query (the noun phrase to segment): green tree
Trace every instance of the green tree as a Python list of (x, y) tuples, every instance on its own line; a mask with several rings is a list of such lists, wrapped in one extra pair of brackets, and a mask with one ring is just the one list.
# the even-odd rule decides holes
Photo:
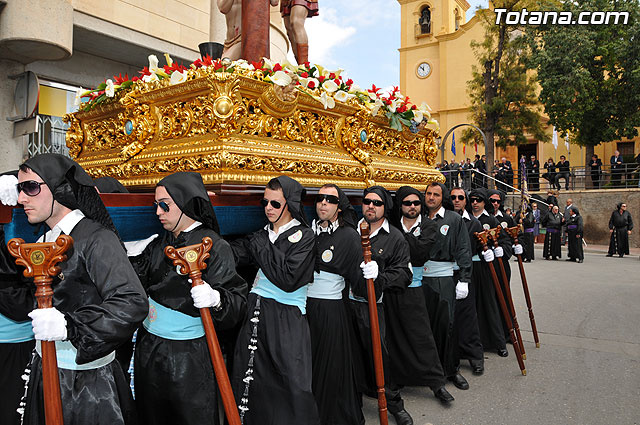
[[(472, 41), (472, 47), (480, 65), (472, 67), (472, 79), (467, 83), (471, 104), (470, 108), (474, 123), (483, 130), (487, 138), (485, 153), (487, 157), (487, 169), (490, 170), (494, 160), (495, 144), (501, 147), (526, 143), (529, 135), (540, 141), (546, 141), (550, 138), (545, 132), (542, 124), (541, 107), (537, 101), (535, 76), (527, 74), (526, 59), (528, 48), (522, 25), (507, 25), (505, 18), (496, 24), (496, 13), (488, 9), (476, 11), (485, 29), (485, 35), (483, 41)], [(537, 10), (536, 4), (523, 0), (498, 0), (493, 2), (494, 7), (505, 9), (509, 12), (523, 10)], [(465, 130), (462, 135), (462, 141), (466, 143), (473, 141), (482, 144), (482, 138), (473, 130)]]
[(600, 11), (629, 12), (628, 24), (621, 18), (616, 25), (612, 18), (608, 25), (544, 25), (528, 28), (527, 35), (532, 54), (529, 58), (528, 66), (536, 70), (541, 90), (539, 98), (551, 123), (564, 136), (568, 131), (573, 142), (585, 147), (585, 162), (589, 161), (597, 144), (638, 135), (636, 127), (640, 126), (640, 27), (639, 23), (640, 5), (637, 0), (582, 0), (578, 2), (564, 0), (559, 6), (559, 10), (572, 11), (574, 19), (583, 11)]

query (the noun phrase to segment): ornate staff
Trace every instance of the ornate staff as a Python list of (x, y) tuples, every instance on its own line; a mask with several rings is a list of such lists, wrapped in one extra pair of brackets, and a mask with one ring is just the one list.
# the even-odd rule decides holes
[[(540, 343), (532, 307), (532, 303), (529, 290), (522, 259), (520, 254), (517, 255), (521, 279), (525, 296), (527, 306), (530, 320), (532, 328), (534, 339), (536, 344), (536, 348), (540, 348)], [(505, 229), (509, 234), (516, 244), (518, 244), (518, 234), (520, 230), (521, 225), (510, 228)]]
[[(489, 262), (488, 264), (496, 293), (501, 310), (509, 331), (518, 363), (522, 374), (526, 376), (526, 370), (518, 341), (515, 336), (515, 332), (509, 311), (507, 309), (506, 303), (497, 277), (493, 263)], [(475, 232), (474, 234), (477, 239), (483, 246), (483, 251), (487, 251), (489, 249), (487, 244), (489, 236), (487, 230), (482, 232)]]
[[(73, 244), (73, 239), (66, 235), (61, 235), (55, 242), (37, 243), (25, 243), (23, 239), (13, 238), (8, 243), (8, 250), (16, 259), (16, 264), (25, 267), (24, 277), (33, 277), (36, 288), (35, 294), (39, 309), (52, 308), (53, 291), (52, 286), (53, 277), (59, 274), (61, 270), (56, 264), (67, 259), (65, 253)], [(60, 387), (56, 354), (55, 341), (41, 341), (43, 393), (44, 397), (45, 419), (47, 425), (63, 425), (63, 419)]]
[[(382, 357), (381, 339), (379, 325), (377, 309), (377, 301), (375, 296), (375, 292), (373, 279), (366, 279), (370, 322), (370, 326), (376, 383), (377, 389), (379, 417), (381, 425), (388, 425), (387, 406), (384, 384), (384, 369)], [(362, 247), (363, 251), (364, 262), (368, 264), (371, 260), (371, 246), (369, 236), (369, 224), (364, 220), (360, 225)]]
[[(504, 266), (504, 264), (501, 257), (497, 257), (498, 262), (501, 271), (501, 275), (503, 279), (504, 285), (505, 298), (513, 320), (513, 323), (520, 347), (523, 360), (527, 360), (522, 337), (516, 315), (516, 312), (511, 292), (509, 283)], [(502, 227), (500, 226), (495, 228), (486, 230), (494, 243), (495, 248), (499, 246), (498, 240)]]
[[(221, 350), (213, 323), (209, 308), (199, 308), (205, 332), (206, 339), (226, 415), (230, 425), (241, 425), (241, 422), (235, 401)], [(213, 244), (212, 240), (208, 237), (203, 237), (202, 243), (188, 246), (177, 249), (172, 246), (167, 246), (164, 251), (167, 257), (173, 260), (173, 264), (180, 267), (180, 273), (188, 274), (192, 281), (192, 287), (204, 284), (201, 271), (207, 267), (205, 261), (209, 256), (209, 252)]]

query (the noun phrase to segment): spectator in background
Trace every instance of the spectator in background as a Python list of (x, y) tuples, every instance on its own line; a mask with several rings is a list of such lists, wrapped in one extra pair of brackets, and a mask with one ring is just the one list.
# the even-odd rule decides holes
[(543, 176), (549, 183), (549, 188), (553, 190), (556, 186), (556, 166), (554, 162), (553, 158), (549, 158), (547, 162), (545, 163), (544, 167), (547, 171), (546, 172)]
[(531, 155), (529, 160), (526, 164), (528, 187), (529, 191), (539, 191), (539, 180), (540, 166), (539, 162), (536, 158), (536, 155)]
[(617, 187), (621, 185), (621, 179), (623, 171), (623, 160), (618, 150), (616, 150), (610, 159), (611, 171), (611, 179), (612, 187)]
[(531, 205), (534, 222), (533, 230), (534, 242), (538, 242), (538, 240), (540, 233), (540, 226), (541, 216), (539, 208), (538, 210), (538, 205), (536, 202), (532, 202)]
[(470, 158), (466, 158), (466, 162), (463, 163), (461, 167), (462, 178), (463, 182), (463, 188), (467, 191), (471, 190), (471, 182), (473, 165), (470, 160)]
[(591, 160), (589, 164), (590, 168), (590, 172), (593, 188), (598, 189), (600, 188), (600, 184), (602, 169), (601, 171), (602, 163), (601, 159), (599, 159), (597, 154), (592, 154)]
[(451, 176), (449, 181), (451, 185), (452, 186), (448, 186), (449, 190), (452, 187), (458, 187), (459, 185), (459, 174), (460, 166), (455, 160), (455, 158), (452, 158), (452, 160), (449, 166)]
[(560, 160), (556, 165), (557, 171), (558, 171), (555, 177), (555, 185), (558, 190), (560, 190), (560, 179), (563, 178), (565, 179), (565, 190), (569, 190), (570, 170), (570, 165), (569, 161), (567, 161), (565, 156), (561, 155)]

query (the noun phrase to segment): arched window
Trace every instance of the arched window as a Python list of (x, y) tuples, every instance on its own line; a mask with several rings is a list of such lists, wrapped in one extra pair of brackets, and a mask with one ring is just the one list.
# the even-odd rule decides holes
[(457, 8), (454, 12), (455, 22), (455, 31), (458, 31), (460, 26), (461, 18), (460, 14)]
[(422, 34), (430, 34), (431, 32), (431, 12), (429, 6), (424, 6), (421, 11), (420, 16), (419, 22), (420, 26), (420, 30)]

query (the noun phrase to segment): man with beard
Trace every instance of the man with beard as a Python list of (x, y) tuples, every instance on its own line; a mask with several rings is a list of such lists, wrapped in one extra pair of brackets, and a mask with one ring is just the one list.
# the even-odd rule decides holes
[[(360, 233), (360, 223), (366, 221), (369, 225), (372, 261), (366, 264), (361, 263), (364, 279), (374, 279), (384, 370), (385, 388), (388, 410), (395, 418), (397, 425), (413, 425), (413, 420), (405, 408), (398, 385), (394, 382), (390, 369), (383, 303), (383, 294), (404, 291), (411, 282), (410, 250), (400, 231), (390, 225), (388, 218), (393, 206), (392, 198), (388, 191), (380, 186), (373, 186), (364, 190), (362, 204), (364, 218), (359, 221), (357, 229)], [(368, 301), (364, 294), (358, 295), (351, 290), (349, 302), (355, 339), (353, 343), (354, 355), (354, 363), (361, 366), (358, 369), (359, 375), (357, 380), (359, 392), (376, 398), (376, 388)]]
[(581, 216), (577, 207), (571, 205), (570, 210), (570, 215), (567, 222), (568, 242), (568, 259), (565, 261), (572, 261), (582, 263), (584, 259), (583, 246), (582, 248), (583, 228), (583, 221)]
[[(506, 338), (502, 326), (502, 315), (500, 310), (493, 280), (490, 271), (489, 263), (493, 262), (495, 255), (490, 243), (488, 250), (482, 252), (484, 261), (480, 263), (481, 268), (477, 269), (478, 273), (474, 278), (477, 283), (476, 303), (479, 329), (484, 350), (492, 349), (496, 350), (499, 356), (504, 357), (509, 356), (506, 347)], [(469, 199), (473, 216), (479, 220), (484, 230), (497, 227), (499, 223), (493, 215), (493, 206), (488, 200), (487, 191), (481, 187), (470, 192)], [(501, 245), (494, 250), (503, 255), (504, 240)]]
[(357, 217), (349, 199), (339, 187), (333, 184), (327, 184), (320, 188), (316, 200), (316, 211), (318, 218), (311, 224), (316, 236), (316, 268), (313, 281), (309, 286), (307, 305), (307, 318), (309, 323), (312, 353), (312, 387), (319, 412), (321, 425), (344, 425), (365, 424), (356, 386), (355, 373), (351, 348), (350, 322), (343, 296), (346, 285), (354, 292), (366, 297), (366, 290), (359, 266), (363, 260), (360, 237), (355, 228)]
[(248, 315), (239, 333), (234, 356), (232, 386), (244, 425), (269, 424), (303, 424), (316, 425), (320, 423), (315, 400), (312, 391), (312, 371), (311, 346), (308, 323), (305, 317), (308, 285), (312, 282), (316, 259), (315, 254), (315, 238), (312, 230), (308, 227), (302, 206), (302, 200), (306, 192), (300, 183), (287, 176), (281, 176), (268, 181), (261, 204), (269, 222), (265, 227), (246, 237), (232, 242), (232, 247), (239, 265), (256, 265), (259, 269), (248, 297)]
[(610, 230), (611, 236), (609, 248), (607, 256), (610, 257), (617, 253), (620, 258), (629, 254), (629, 244), (628, 237), (631, 233), (633, 228), (633, 223), (631, 215), (627, 210), (627, 204), (623, 202), (616, 205), (616, 210), (612, 212), (608, 225)]
[[(469, 283), (469, 293), (467, 297), (456, 300), (455, 305), (454, 332), (457, 336), (457, 353), (456, 357), (458, 369), (460, 357), (468, 359), (474, 374), (479, 375), (484, 372), (484, 351), (480, 336), (476, 306), (477, 279), (480, 274), (482, 246), (476, 241), (475, 233), (483, 230), (482, 226), (476, 218), (469, 214), (467, 203), (467, 196), (465, 191), (460, 188), (455, 188), (450, 192), (455, 212), (461, 215), (464, 221), (469, 237), (472, 254), (472, 277)], [(454, 280), (459, 280), (459, 267), (455, 266)]]
[[(236, 273), (233, 253), (228, 243), (219, 236), (217, 220), (201, 176), (194, 172), (178, 172), (165, 177), (156, 185), (154, 203), (158, 217), (165, 231), (162, 236), (154, 240), (137, 256), (129, 249), (130, 258), (149, 297), (149, 314), (138, 332), (136, 341), (134, 367), (136, 401), (141, 422), (149, 425), (172, 424), (218, 424), (217, 386), (199, 309), (209, 307), (214, 326), (218, 332), (235, 328), (246, 316), (246, 282)], [(179, 248), (200, 243), (205, 236), (214, 241), (201, 276), (205, 283), (192, 288), (189, 277), (181, 274), (164, 252), (167, 246)]]
[[(427, 187), (425, 199), (429, 218), (435, 222), (437, 229), (437, 238), (430, 251), (423, 270), (423, 288), (433, 332), (445, 375), (458, 388), (464, 390), (469, 388), (468, 382), (459, 372), (456, 367), (455, 350), (457, 343), (453, 337), (455, 300), (465, 298), (468, 294), (468, 287), (471, 277), (472, 267), (470, 242), (466, 227), (461, 216), (454, 212), (449, 193), (442, 184), (434, 182)], [(458, 282), (454, 281), (454, 266), (455, 262), (460, 268), (460, 274)]]
[(444, 405), (454, 400), (445, 387), (445, 378), (432, 332), (426, 307), (422, 285), (423, 266), (436, 238), (436, 226), (434, 222), (423, 217), (424, 195), (416, 189), (408, 186), (402, 186), (396, 192), (395, 213), (394, 224), (402, 233), (409, 246), (413, 276), (411, 284), (403, 292), (387, 292), (384, 302), (388, 343), (393, 381), (397, 384), (405, 386), (428, 386), (433, 390), (434, 394)]
[[(59, 371), (64, 423), (68, 425), (83, 425), (87, 424), (110, 425), (130, 424), (136, 422), (132, 396), (120, 364), (115, 359), (115, 349), (130, 338), (149, 311), (144, 290), (129, 261), (111, 220), (94, 186), (93, 181), (79, 165), (69, 158), (56, 154), (43, 154), (31, 158), (21, 165), (18, 175), (19, 202), (23, 207), (30, 224), (45, 224), (49, 229), (38, 242), (53, 242), (63, 233), (73, 238), (73, 246), (66, 252), (67, 260), (60, 263), (61, 272), (53, 281), (53, 308), (36, 309), (29, 313), (36, 339), (55, 342)], [(41, 424), (45, 422), (41, 351), (39, 342), (32, 362), (23, 423), (30, 424)]]

